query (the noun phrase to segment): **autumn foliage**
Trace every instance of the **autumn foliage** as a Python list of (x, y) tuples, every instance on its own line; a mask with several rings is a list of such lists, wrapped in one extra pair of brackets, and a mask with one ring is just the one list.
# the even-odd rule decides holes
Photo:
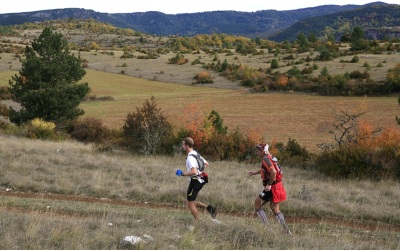
[(198, 73), (194, 76), (194, 78), (196, 81), (196, 83), (213, 83), (213, 79), (209, 72), (205, 71)]
[(385, 128), (378, 133), (376, 128), (370, 124), (365, 122), (359, 122), (357, 129), (357, 140), (353, 140), (352, 143), (348, 143), (334, 150), (326, 151), (322, 152), (317, 158), (315, 167), (322, 172), (330, 176), (336, 177), (349, 178), (381, 180), (392, 179), (400, 179), (400, 126)]
[[(218, 113), (207, 106), (202, 106), (196, 103), (191, 103), (183, 111), (181, 116), (177, 118), (180, 125), (180, 137), (189, 136), (195, 140), (195, 149), (210, 160), (232, 160), (253, 162), (256, 158), (255, 149), (256, 144), (263, 142), (263, 130), (260, 128), (254, 127), (243, 130), (236, 129), (230, 132), (227, 127), (223, 126), (222, 121)], [(215, 121), (216, 117), (219, 117), (219, 122)]]
[(192, 137), (195, 142), (196, 148), (202, 149), (203, 145), (207, 143), (212, 136), (214, 132), (214, 128), (211, 121), (207, 119), (207, 118), (211, 111), (211, 108), (207, 107), (202, 107), (198, 104), (192, 103), (186, 106), (182, 113), (180, 117), (177, 118), (181, 127), (180, 129), (184, 130), (188, 136)]

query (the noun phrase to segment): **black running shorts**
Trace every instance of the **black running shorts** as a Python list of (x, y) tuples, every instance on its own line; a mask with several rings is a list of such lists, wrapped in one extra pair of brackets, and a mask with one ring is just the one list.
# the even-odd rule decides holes
[(264, 201), (268, 202), (268, 201), (272, 200), (273, 195), (271, 190), (269, 191), (262, 190), (264, 191), (260, 192), (259, 197)]
[(189, 186), (187, 192), (187, 200), (190, 201), (195, 201), (196, 198), (199, 192), (202, 188), (203, 187), (203, 183), (200, 183), (197, 178), (194, 178), (190, 180)]

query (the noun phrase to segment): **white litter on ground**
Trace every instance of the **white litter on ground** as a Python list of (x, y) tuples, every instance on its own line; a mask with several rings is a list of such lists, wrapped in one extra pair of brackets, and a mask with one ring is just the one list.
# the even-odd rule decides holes
[(139, 243), (143, 241), (143, 239), (142, 238), (138, 236), (133, 236), (133, 235), (131, 236), (125, 236), (122, 241), (122, 242), (126, 244), (127, 243), (134, 245)]
[(210, 218), (212, 219), (210, 220), (216, 224), (224, 224), (222, 222), (216, 219)]
[(150, 241), (154, 241), (154, 238), (152, 236), (144, 234), (143, 237), (144, 238), (137, 236), (132, 235), (130, 236), (126, 236), (122, 239), (122, 243), (125, 244), (129, 244), (134, 245), (142, 242), (145, 243), (146, 243)]

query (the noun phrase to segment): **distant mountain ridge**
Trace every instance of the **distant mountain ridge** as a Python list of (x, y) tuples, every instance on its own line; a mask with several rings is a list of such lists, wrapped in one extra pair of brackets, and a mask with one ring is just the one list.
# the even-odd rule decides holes
[[(289, 40), (293, 40), (299, 32), (303, 32), (311, 30), (317, 34), (325, 28), (321, 25), (334, 25), (328, 21), (334, 19), (335, 15), (345, 15), (342, 13), (353, 13), (353, 18), (363, 12), (356, 12), (377, 5), (392, 9), (393, 5), (386, 4), (381, 2), (377, 2), (364, 5), (325, 5), (316, 7), (285, 11), (269, 10), (264, 10), (253, 12), (225, 11), (219, 11), (192, 13), (186, 14), (167, 14), (152, 11), (148, 12), (120, 13), (111, 14), (98, 12), (91, 10), (76, 8), (46, 10), (30, 12), (5, 14), (0, 14), (0, 25), (11, 25), (22, 24), (26, 22), (36, 22), (52, 20), (73, 18), (78, 19), (87, 19), (92, 18), (98, 21), (109, 23), (115, 26), (123, 28), (130, 28), (140, 32), (161, 36), (193, 36), (199, 34), (204, 34), (221, 33), (238, 36), (267, 38), (276, 41)], [(397, 24), (397, 20), (392, 23)], [(397, 16), (400, 16), (400, 10)], [(396, 14), (397, 9), (393, 12)]]
[(292, 40), (296, 34), (300, 31), (304, 34), (310, 34), (312, 31), (316, 36), (320, 36), (324, 35), (325, 30), (328, 26), (332, 31), (331, 33), (339, 40), (341, 35), (346, 34), (350, 34), (353, 28), (357, 26), (363, 28), (368, 39), (382, 39), (385, 35), (393, 37), (400, 38), (400, 5), (380, 4), (370, 4), (365, 7), (330, 14), (322, 16), (318, 16), (306, 18), (287, 28), (281, 32), (269, 37), (269, 39), (276, 41)]

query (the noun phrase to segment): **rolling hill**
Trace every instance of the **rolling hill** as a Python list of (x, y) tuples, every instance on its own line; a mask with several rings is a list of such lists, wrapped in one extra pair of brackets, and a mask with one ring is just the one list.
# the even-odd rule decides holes
[(362, 5), (325, 5), (316, 7), (285, 11), (267, 10), (262, 10), (254, 12), (222, 11), (203, 12), (186, 14), (167, 14), (152, 11), (148, 12), (118, 13), (113, 14), (96, 12), (92, 10), (74, 8), (46, 10), (32, 12), (0, 14), (0, 25), (14, 25), (29, 22), (37, 22), (51, 20), (72, 18), (77, 19), (94, 19), (101, 22), (105, 22), (123, 28), (130, 28), (140, 32), (161, 36), (191, 36), (199, 34), (225, 33), (225, 34), (255, 38), (255, 37), (266, 38), (278, 41), (295, 39), (296, 34), (300, 32), (307, 34), (311, 31), (317, 34), (321, 34), (327, 26), (335, 28), (338, 24), (332, 21), (344, 17), (351, 27), (361, 22), (375, 21), (367, 23), (375, 28), (380, 28), (384, 26), (398, 26), (400, 13), (398, 5), (391, 5), (379, 2)]

